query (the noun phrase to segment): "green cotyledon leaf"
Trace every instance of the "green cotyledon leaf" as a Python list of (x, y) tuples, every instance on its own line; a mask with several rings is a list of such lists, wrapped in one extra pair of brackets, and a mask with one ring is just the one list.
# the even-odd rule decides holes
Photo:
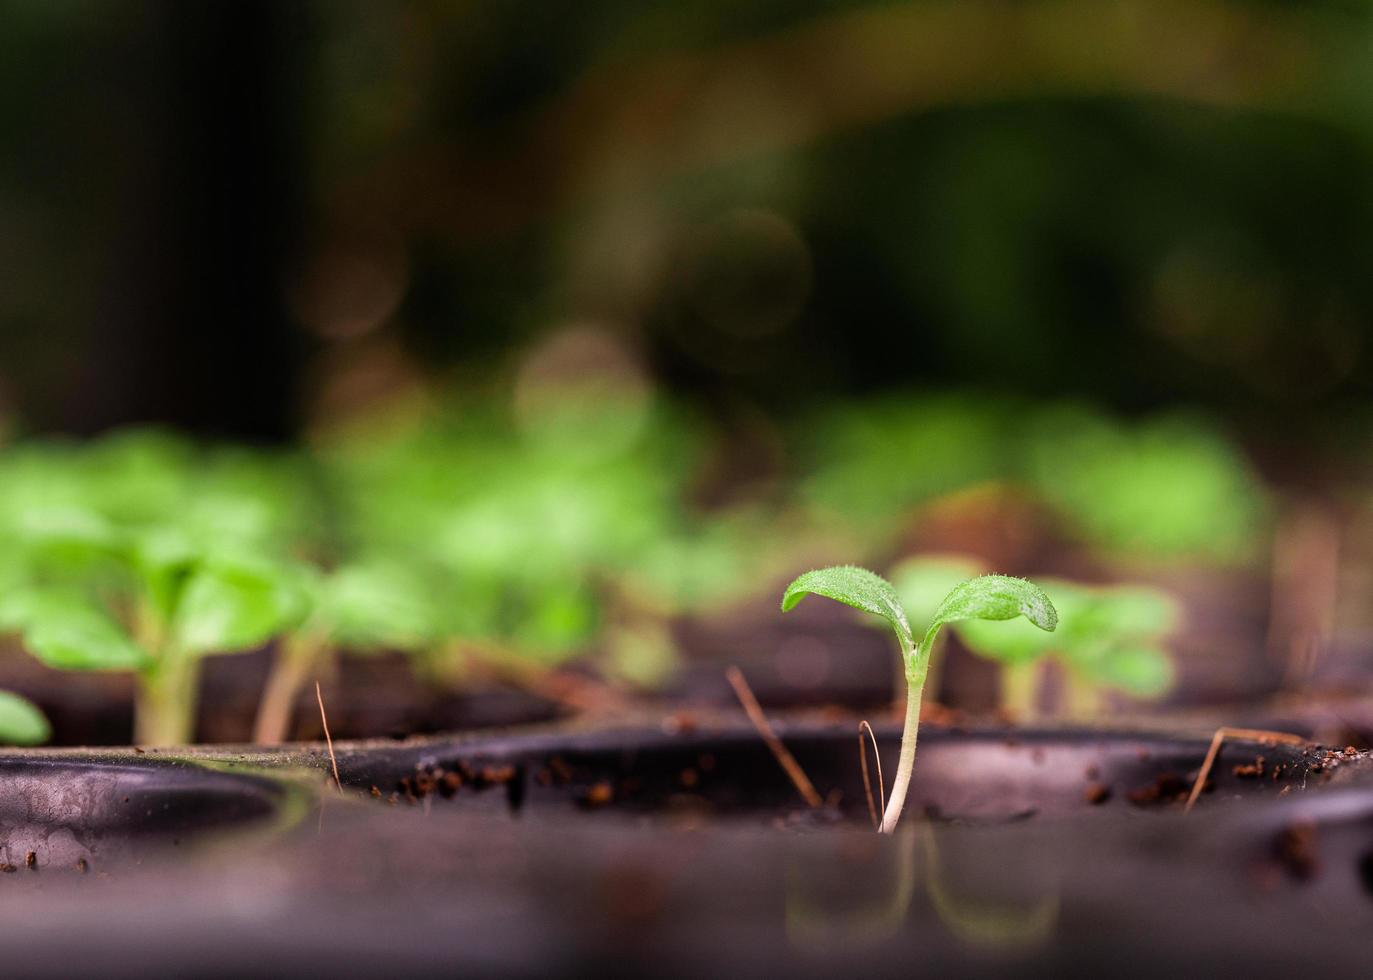
[(209, 562), (194, 571), (185, 584), (176, 613), (173, 631), (175, 644), (187, 654), (196, 655), (236, 652), (251, 649), (300, 624), (309, 613), (312, 598), (307, 579), (302, 570), (285, 563), (241, 559)]
[(824, 596), (885, 619), (896, 633), (904, 658), (909, 662), (915, 653), (913, 633), (897, 592), (887, 580), (868, 570), (855, 566), (835, 566), (807, 572), (796, 578), (785, 590), (781, 605), (783, 611), (791, 611), (808, 593)]
[(27, 700), (11, 692), (0, 690), (0, 744), (27, 746), (41, 744), (51, 739), (51, 728), (46, 718), (38, 708)]
[(1026, 580), (1003, 575), (983, 575), (960, 584), (945, 597), (928, 629), (921, 648), (928, 651), (939, 628), (949, 623), (962, 620), (1008, 620), (1023, 616), (1040, 629), (1051, 632), (1058, 626), (1058, 615), (1051, 601), (1042, 589)]
[(60, 669), (87, 670), (135, 670), (148, 666), (152, 659), (97, 602), (79, 593), (53, 590), (26, 590), (6, 596), (0, 603), (0, 627), (20, 632), (26, 649), (45, 665)]

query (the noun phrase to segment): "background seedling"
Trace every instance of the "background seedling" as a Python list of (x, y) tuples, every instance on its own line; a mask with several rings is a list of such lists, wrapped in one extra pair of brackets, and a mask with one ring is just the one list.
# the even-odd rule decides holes
[(362, 655), (379, 651), (419, 653), (429, 649), (446, 634), (442, 604), (424, 577), (414, 567), (395, 562), (372, 560), (352, 563), (323, 574), (303, 566), (298, 569), (310, 605), (299, 625), (285, 634), (279, 642), (275, 662), (260, 703), (253, 736), (255, 742), (272, 745), (283, 740), (289, 731), (292, 709), (323, 657), (336, 649)]
[(1008, 620), (1023, 616), (1041, 630), (1052, 631), (1057, 626), (1057, 614), (1051, 600), (1036, 586), (1024, 580), (1000, 575), (981, 576), (960, 584), (946, 595), (917, 645), (901, 601), (891, 584), (871, 571), (853, 566), (837, 566), (804, 573), (788, 586), (782, 598), (782, 611), (789, 611), (808, 594), (822, 595), (883, 618), (892, 628), (898, 641), (907, 684), (907, 709), (896, 776), (881, 827), (883, 833), (892, 833), (900, 816), (908, 790), (915, 757), (923, 689), (928, 674), (930, 658), (942, 625), (969, 619)]
[(0, 629), (21, 635), (25, 648), (42, 662), (57, 669), (127, 671), (136, 676), (135, 739), (146, 744), (176, 744), (191, 740), (200, 659), (207, 655), (251, 649), (265, 642), (304, 613), (304, 592), (291, 567), (278, 556), (278, 541), (296, 538), (283, 532), (290, 509), (289, 484), (269, 457), (197, 452), (175, 438), (149, 433), (114, 436), (80, 451), (63, 445), (39, 445), (7, 453), (0, 468), (0, 537), (12, 559), (5, 572), (10, 584), (0, 599)]

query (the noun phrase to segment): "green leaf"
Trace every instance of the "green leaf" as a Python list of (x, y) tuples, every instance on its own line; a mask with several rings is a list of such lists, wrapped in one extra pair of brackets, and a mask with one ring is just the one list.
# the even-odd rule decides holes
[(958, 585), (945, 597), (927, 631), (921, 646), (921, 656), (928, 657), (938, 631), (943, 625), (962, 620), (1010, 620), (1022, 616), (1039, 629), (1050, 632), (1057, 628), (1058, 614), (1048, 596), (1038, 587), (1023, 579), (1000, 575), (984, 575)]
[(51, 727), (42, 712), (29, 701), (11, 692), (0, 691), (0, 744), (28, 746), (42, 744), (51, 738)]
[(22, 630), (24, 647), (43, 664), (59, 669), (120, 671), (140, 669), (150, 664), (152, 659), (103, 608), (93, 601), (79, 594), (51, 591), (32, 591), (13, 594), (0, 603), (0, 622), (5, 628)]
[(238, 560), (230, 562), (216, 561), (198, 568), (186, 582), (176, 613), (172, 640), (180, 650), (189, 655), (238, 652), (262, 645), (278, 634), (299, 624), (309, 611), (310, 597), (304, 576), (296, 569), (286, 565), (259, 561)]
[(1174, 678), (1174, 669), (1170, 656), (1161, 649), (1144, 646), (1133, 646), (1112, 650), (1100, 658), (1088, 678), (1107, 687), (1112, 687), (1138, 698), (1157, 698), (1171, 689)]
[(808, 594), (821, 595), (883, 618), (890, 624), (897, 636), (904, 657), (909, 661), (914, 654), (913, 634), (899, 597), (891, 584), (871, 571), (854, 566), (835, 566), (803, 573), (785, 589), (781, 605), (783, 611), (790, 611)]
[(336, 642), (354, 649), (414, 650), (428, 645), (440, 633), (439, 614), (433, 594), (433, 584), (403, 566), (386, 563), (348, 565), (335, 571), (323, 585), (323, 615)]

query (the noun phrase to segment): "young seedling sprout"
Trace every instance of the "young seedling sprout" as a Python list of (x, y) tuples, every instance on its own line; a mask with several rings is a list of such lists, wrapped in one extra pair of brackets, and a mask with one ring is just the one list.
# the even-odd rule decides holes
[(869, 570), (853, 566), (837, 566), (806, 572), (791, 583), (783, 593), (782, 611), (789, 611), (808, 594), (822, 595), (885, 619), (896, 633), (907, 683), (907, 709), (896, 776), (880, 828), (883, 833), (892, 833), (902, 812), (914, 765), (923, 689), (929, 670), (931, 654), (941, 627), (960, 620), (1010, 620), (1022, 616), (1044, 631), (1053, 631), (1057, 624), (1057, 612), (1045, 592), (1026, 580), (1000, 575), (981, 576), (962, 583), (947, 594), (918, 644), (896, 591), (889, 582)]

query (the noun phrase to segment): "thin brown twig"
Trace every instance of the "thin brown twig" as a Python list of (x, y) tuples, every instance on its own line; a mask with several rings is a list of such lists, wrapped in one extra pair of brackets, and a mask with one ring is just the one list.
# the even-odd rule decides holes
[[(881, 814), (885, 813), (886, 806), (884, 784), (881, 768), (880, 755), (873, 730), (869, 722), (865, 719), (860, 721), (859, 732), (860, 764), (868, 809), (875, 829), (881, 830)], [(867, 734), (872, 746), (876, 763), (878, 788), (881, 801), (880, 810), (875, 807), (870, 781), (866, 754), (867, 748), (863, 738), (864, 732)]]
[(1213, 736), (1206, 756), (1196, 778), (1184, 808), (1184, 813), (1190, 812), (1201, 793), (1217, 758), (1223, 741), (1228, 738), (1274, 743), (1295, 744), (1299, 745), (1307, 743), (1307, 739), (1293, 734), (1268, 730), (1224, 727), (1217, 729)]
[(813, 809), (823, 806), (823, 800), (796, 760), (774, 732), (742, 673), (736, 666), (729, 666), (725, 673), (749, 719), (807, 804)]
[(338, 792), (342, 795), (342, 789), (338, 766), (328, 725), (319, 681), (317, 679), (315, 683), (317, 699), (319, 705), (325, 738), (332, 767), (333, 776)]

